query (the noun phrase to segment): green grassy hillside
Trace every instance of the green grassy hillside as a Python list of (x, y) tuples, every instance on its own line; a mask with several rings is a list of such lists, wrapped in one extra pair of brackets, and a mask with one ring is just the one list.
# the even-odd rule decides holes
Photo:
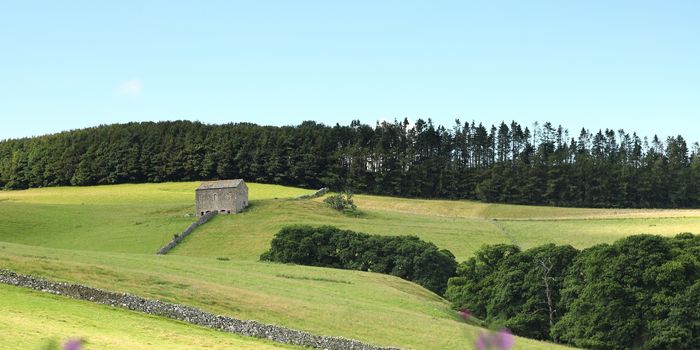
[(40, 349), (52, 342), (61, 343), (70, 339), (81, 338), (87, 341), (87, 349), (212, 349), (259, 349), (263, 350), (284, 349), (302, 349), (266, 341), (220, 332), (180, 322), (88, 302), (69, 299), (65, 297), (0, 284), (0, 328), (2, 332), (0, 339), (0, 349)]
[[(117, 252), (152, 253), (195, 220), (193, 207), (195, 190), (199, 182), (137, 185), (132, 184), (86, 187), (63, 187), (18, 191), (0, 191), (0, 210), (3, 219), (0, 223), (0, 240), (4, 241), (49, 247)], [(250, 184), (251, 203), (278, 198), (289, 198), (312, 192), (307, 190), (263, 184)]]
[[(407, 348), (422, 349), (464, 349), (467, 335), (478, 330), (461, 322), (442, 298), (414, 284), (398, 278), (381, 274), (240, 260), (222, 261), (212, 258), (201, 258), (79, 251), (0, 243), (0, 265), (16, 271), (63, 281), (84, 283), (94, 287), (137, 294), (146, 297), (195, 306), (214, 313), (282, 325), (323, 335), (343, 336), (383, 345), (396, 345)], [(562, 347), (526, 339), (518, 339), (518, 349), (558, 349)]]
[[(268, 246), (272, 236), (283, 226), (291, 224), (332, 225), (369, 233), (398, 235), (413, 234), (450, 250), (461, 260), (468, 257), (483, 244), (512, 242), (527, 247), (549, 242), (572, 244), (580, 249), (601, 242), (610, 242), (629, 234), (646, 233), (670, 235), (685, 231), (700, 232), (700, 210), (654, 210), (565, 208), (491, 204), (469, 201), (422, 200), (372, 196), (357, 196), (356, 201), (363, 215), (350, 217), (326, 208), (320, 199), (299, 201), (292, 198), (312, 191), (273, 185), (250, 184), (250, 208), (242, 214), (218, 217), (201, 228), (172, 253), (181, 255), (256, 259)], [(0, 224), (0, 240), (10, 242), (49, 247), (117, 252), (152, 253), (196, 219), (192, 213), (195, 182), (39, 189), (0, 192), (0, 209), (4, 216)]]
[[(345, 336), (378, 344), (423, 349), (460, 349), (466, 347), (465, 335), (476, 330), (459, 321), (444, 300), (416, 285), (390, 276), (360, 272), (263, 263), (256, 261), (280, 227), (291, 224), (332, 225), (374, 234), (413, 234), (450, 250), (462, 261), (484, 244), (515, 242), (526, 248), (548, 242), (569, 243), (581, 248), (636, 233), (676, 234), (683, 231), (700, 232), (700, 210), (614, 210), (540, 207), (488, 204), (465, 201), (420, 200), (358, 195), (356, 201), (361, 211), (358, 217), (344, 215), (326, 208), (321, 199), (297, 200), (290, 199), (312, 191), (271, 185), (250, 184), (250, 208), (242, 214), (218, 216), (200, 228), (167, 256), (153, 256), (155, 250), (196, 219), (192, 216), (195, 182), (177, 183), (34, 189), (25, 191), (0, 192), (0, 265), (22, 273), (27, 273), (196, 306), (212, 312), (287, 326), (325, 335)], [(517, 349), (555, 349), (559, 346), (519, 338)]]
[(241, 259), (256, 259), (267, 249), (273, 236), (281, 227), (291, 224), (334, 225), (339, 227), (373, 234), (396, 235), (413, 234), (453, 252), (460, 261), (469, 257), (482, 245), (500, 243), (514, 243), (527, 248), (545, 243), (570, 244), (578, 248), (584, 248), (597, 243), (610, 242), (630, 234), (645, 233), (672, 235), (682, 232), (700, 232), (700, 210), (624, 210), (561, 208), (491, 204), (467, 201), (418, 200), (371, 196), (357, 196), (356, 202), (362, 213), (359, 217), (348, 216), (327, 208), (320, 199), (309, 201), (261, 201), (247, 211), (237, 216), (219, 216), (212, 223), (202, 227), (197, 234), (187, 238), (186, 243), (173, 250), (172, 254), (195, 256), (217, 256)]

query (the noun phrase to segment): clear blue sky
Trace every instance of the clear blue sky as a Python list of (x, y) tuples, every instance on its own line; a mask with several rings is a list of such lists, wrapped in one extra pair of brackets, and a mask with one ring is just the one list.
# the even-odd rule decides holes
[(113, 122), (184, 119), (215, 123), (247, 121), (272, 125), (296, 124), (304, 120), (346, 124), (355, 118), (370, 123), (381, 120), (428, 118), (451, 126), (455, 118), (496, 123), (514, 119), (528, 125), (535, 121), (552, 121), (576, 132), (583, 126), (594, 129), (608, 127), (664, 136), (682, 133), (688, 140), (700, 141), (700, 1), (496, 1), (374, 1), (187, 1), (111, 1), (3, 1), (0, 10), (0, 139), (34, 135)]

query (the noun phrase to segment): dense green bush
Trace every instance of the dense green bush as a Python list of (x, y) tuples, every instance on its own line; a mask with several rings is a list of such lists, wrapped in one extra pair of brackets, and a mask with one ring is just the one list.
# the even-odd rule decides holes
[(697, 290), (700, 279), (700, 236), (682, 234), (673, 238), (645, 235), (632, 236), (618, 241), (611, 245), (599, 245), (583, 251), (573, 264), (565, 279), (562, 291), (561, 307), (566, 311), (561, 320), (553, 329), (552, 335), (560, 339), (580, 347), (602, 349), (696, 349), (700, 343), (700, 323)]
[(456, 277), (449, 279), (446, 297), (455, 303), (455, 307), (467, 309), (490, 323), (498, 323), (511, 329), (514, 333), (536, 339), (549, 339), (550, 320), (553, 323), (559, 320), (558, 305), (554, 304), (558, 301), (564, 274), (577, 252), (572, 246), (557, 246), (550, 244), (524, 251), (513, 245), (500, 244), (483, 248), (477, 252), (476, 256), (459, 265)]
[(316, 227), (308, 226), (292, 226), (281, 229), (272, 240), (270, 250), (261, 256), (261, 260), (367, 271), (390, 274), (419, 284), (430, 290), (440, 294), (444, 293), (448, 279), (454, 275), (457, 264), (453, 254), (446, 250), (439, 250), (434, 244), (423, 241), (414, 236), (385, 236), (371, 235), (344, 230), (329, 226)]
[(449, 280), (446, 295), (456, 307), (469, 309), (474, 315), (490, 323), (498, 323), (510, 328), (517, 334), (536, 338), (560, 341), (579, 347), (595, 349), (696, 349), (700, 341), (700, 250), (700, 236), (681, 234), (671, 238), (648, 235), (636, 235), (619, 240), (613, 244), (601, 244), (579, 251), (569, 246), (546, 245), (523, 251), (512, 245), (485, 246), (472, 258), (458, 266), (457, 276)]
[(338, 193), (340, 194), (331, 195), (324, 199), (324, 203), (333, 209), (340, 211), (353, 211), (357, 209), (352, 198), (353, 194), (350, 192)]

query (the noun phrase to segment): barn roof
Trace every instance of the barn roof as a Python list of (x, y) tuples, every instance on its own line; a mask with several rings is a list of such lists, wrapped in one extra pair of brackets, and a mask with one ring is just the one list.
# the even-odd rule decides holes
[(242, 179), (234, 179), (232, 180), (228, 180), (212, 181), (202, 182), (200, 186), (196, 190), (214, 189), (231, 188), (235, 188), (239, 186), (243, 181)]

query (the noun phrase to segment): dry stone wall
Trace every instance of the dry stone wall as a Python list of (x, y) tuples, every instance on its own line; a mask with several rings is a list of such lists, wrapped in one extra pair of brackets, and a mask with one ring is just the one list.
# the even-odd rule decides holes
[(320, 197), (328, 193), (329, 189), (328, 187), (324, 187), (311, 194), (303, 195), (302, 195), (296, 198), (301, 199), (310, 199)]
[(0, 269), (0, 283), (29, 288), (44, 292), (93, 302), (164, 317), (226, 332), (270, 340), (276, 342), (319, 349), (334, 350), (401, 350), (393, 347), (380, 347), (345, 338), (314, 335), (306, 332), (249, 320), (241, 320), (225, 316), (215, 315), (192, 307), (148, 299), (125, 293), (115, 293), (81, 285), (50, 281), (26, 275), (18, 274), (8, 270)]
[(182, 233), (175, 235), (173, 239), (167, 244), (158, 250), (159, 251), (155, 254), (162, 255), (167, 253), (177, 245), (195, 229), (199, 226), (205, 223), (215, 216), (218, 212), (213, 211), (206, 214), (200, 217), (197, 221), (193, 223), (186, 229)]

